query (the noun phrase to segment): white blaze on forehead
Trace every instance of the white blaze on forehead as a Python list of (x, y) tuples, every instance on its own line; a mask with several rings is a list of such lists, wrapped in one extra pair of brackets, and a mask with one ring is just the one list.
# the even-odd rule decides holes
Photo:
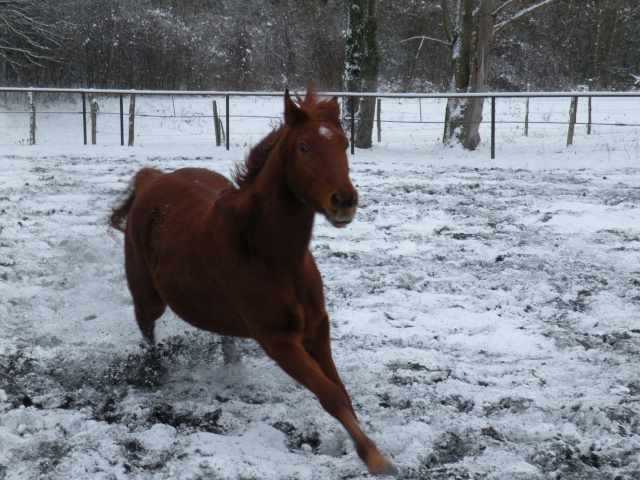
[(319, 129), (319, 134), (324, 137), (328, 139), (331, 139), (332, 137), (332, 133), (330, 129), (325, 126), (320, 126)]

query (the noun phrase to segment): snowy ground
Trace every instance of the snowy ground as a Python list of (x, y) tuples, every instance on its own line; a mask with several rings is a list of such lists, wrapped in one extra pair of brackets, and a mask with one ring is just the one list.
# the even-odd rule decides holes
[[(565, 127), (525, 139), (517, 129), (502, 132), (497, 161), (490, 161), (486, 144), (473, 153), (443, 147), (439, 142), (398, 136), (350, 158), (353, 178), (362, 199), (356, 222), (339, 231), (318, 217), (312, 248), (324, 278), (332, 329), (334, 357), (365, 430), (400, 469), (402, 479), (640, 479), (640, 157), (637, 130), (598, 131), (589, 138), (580, 130), (573, 148), (564, 149)], [(142, 351), (123, 272), (122, 241), (105, 226), (106, 214), (139, 166), (152, 165), (168, 170), (184, 166), (206, 166), (226, 173), (247, 152), (243, 144), (226, 151), (202, 142), (135, 147), (64, 145), (60, 136), (58, 144), (4, 146), (0, 152), (0, 479), (356, 479), (368, 477), (347, 436), (310, 393), (296, 385), (251, 341), (240, 342), (241, 365), (224, 366), (219, 337), (195, 330), (168, 312), (158, 324), (163, 372), (151, 383), (141, 380)], [(59, 135), (72, 128), (60, 122)]]

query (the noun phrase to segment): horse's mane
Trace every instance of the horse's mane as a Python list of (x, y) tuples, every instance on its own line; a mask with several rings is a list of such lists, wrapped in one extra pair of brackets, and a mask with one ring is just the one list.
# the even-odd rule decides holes
[[(287, 130), (282, 122), (278, 127), (274, 128), (270, 133), (251, 149), (243, 164), (238, 164), (232, 174), (233, 179), (240, 188), (245, 185), (250, 183), (258, 176), (271, 152)], [(340, 121), (339, 104), (331, 99), (319, 99), (317, 91), (314, 86), (308, 86), (304, 100), (296, 92), (295, 97), (299, 107), (312, 119), (323, 122), (330, 123), (342, 131), (342, 125)]]
[(236, 184), (241, 187), (249, 183), (256, 178), (262, 169), (269, 155), (279, 140), (282, 135), (283, 125), (280, 125), (278, 128), (273, 130), (255, 146), (251, 149), (243, 164), (236, 164), (232, 177)]

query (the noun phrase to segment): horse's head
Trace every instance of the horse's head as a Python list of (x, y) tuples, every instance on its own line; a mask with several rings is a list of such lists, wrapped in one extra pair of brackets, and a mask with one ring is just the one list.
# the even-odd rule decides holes
[(336, 98), (318, 101), (315, 92), (308, 88), (304, 101), (296, 94), (298, 105), (291, 98), (287, 89), (285, 93), (285, 125), (288, 129), (288, 161), (287, 170), (289, 185), (295, 194), (318, 212), (323, 214), (334, 227), (342, 227), (351, 222), (355, 215), (357, 204), (357, 193), (349, 178), (349, 170), (346, 150), (348, 146), (348, 141), (339, 120), (340, 108)]

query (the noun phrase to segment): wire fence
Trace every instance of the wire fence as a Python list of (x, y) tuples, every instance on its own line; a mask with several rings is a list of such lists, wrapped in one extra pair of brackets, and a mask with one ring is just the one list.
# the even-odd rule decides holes
[[(207, 92), (0, 88), (0, 145), (58, 144), (145, 145), (188, 142), (218, 145), (223, 148), (246, 147), (256, 143), (281, 120), (283, 107), (282, 92)], [(390, 146), (413, 144), (417, 146), (442, 142), (447, 99), (457, 97), (485, 97), (484, 120), (480, 126), (481, 138), (490, 140), (492, 159), (498, 142), (509, 142), (518, 135), (560, 140), (565, 138), (571, 122), (587, 132), (605, 135), (612, 129), (624, 128), (640, 135), (640, 92), (571, 92), (456, 94), (400, 94), (325, 92), (343, 99), (343, 118), (347, 131), (353, 135), (356, 125), (355, 105), (358, 98), (375, 98), (375, 102), (362, 102), (376, 110), (365, 116), (371, 120), (371, 143)], [(570, 115), (574, 102), (578, 105), (573, 119)]]

